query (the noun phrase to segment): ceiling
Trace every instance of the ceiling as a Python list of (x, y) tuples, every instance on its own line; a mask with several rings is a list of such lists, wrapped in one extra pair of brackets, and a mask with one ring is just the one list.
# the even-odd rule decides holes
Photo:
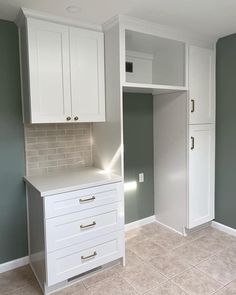
[[(115, 15), (119, 14), (123, 14), (166, 25), (172, 26), (189, 31), (210, 35), (212, 37), (219, 37), (234, 33), (236, 33), (236, 0), (0, 0), (0, 19), (11, 20), (15, 19), (20, 7), (25, 7), (50, 13), (61, 16), (73, 18), (94, 24), (101, 24)], [(66, 7), (75, 5), (79, 7), (79, 11), (75, 13), (69, 13), (66, 9)]]

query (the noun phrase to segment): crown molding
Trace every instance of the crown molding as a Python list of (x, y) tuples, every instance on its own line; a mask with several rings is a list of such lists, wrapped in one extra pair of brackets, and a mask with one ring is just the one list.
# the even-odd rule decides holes
[(155, 22), (146, 21), (146, 20), (133, 17), (125, 15), (116, 15), (104, 23), (102, 27), (104, 31), (111, 29), (114, 25), (119, 25), (121, 29), (133, 30), (139, 32), (146, 34), (155, 35), (161, 37), (192, 44), (193, 45), (214, 49), (217, 40), (215, 37), (186, 30), (173, 27), (172, 26), (162, 25)]
[(60, 24), (78, 27), (81, 28), (88, 29), (96, 31), (102, 31), (102, 26), (100, 25), (96, 25), (89, 23), (84, 22), (77, 20), (59, 16), (43, 12), (37, 11), (22, 7), (19, 12), (17, 17), (16, 18), (15, 23), (19, 26), (20, 26), (25, 18), (34, 18), (42, 20), (49, 21)]

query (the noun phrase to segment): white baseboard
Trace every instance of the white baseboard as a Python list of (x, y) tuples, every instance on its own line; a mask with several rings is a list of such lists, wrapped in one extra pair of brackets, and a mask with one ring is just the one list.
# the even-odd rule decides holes
[(143, 219), (138, 220), (134, 222), (126, 224), (125, 227), (125, 231), (127, 231), (138, 228), (144, 225), (146, 225), (150, 223), (155, 222), (156, 220), (156, 219), (154, 215)]
[(1, 264), (0, 265), (0, 273), (6, 272), (7, 271), (12, 270), (19, 267), (24, 266), (28, 264), (29, 264), (29, 257), (27, 256), (25, 257), (24, 257), (14, 260)]
[(232, 228), (217, 222), (213, 221), (212, 223), (212, 227), (213, 227), (219, 230), (231, 235), (236, 236), (236, 229)]
[(178, 234), (183, 236), (185, 234), (183, 233), (182, 233), (167, 225), (161, 222), (156, 218), (155, 217), (155, 222), (159, 224), (164, 227), (165, 227), (170, 230)]

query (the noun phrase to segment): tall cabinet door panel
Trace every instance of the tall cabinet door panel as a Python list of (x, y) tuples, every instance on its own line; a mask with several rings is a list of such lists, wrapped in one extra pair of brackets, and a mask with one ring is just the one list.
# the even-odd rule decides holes
[(105, 98), (104, 75), (104, 36), (102, 32), (97, 32), (76, 28), (70, 28), (70, 39), (71, 61), (71, 79), (73, 120), (77, 117), (79, 122), (88, 122), (105, 121)]
[(48, 123), (65, 122), (67, 117), (71, 115), (70, 75), (69, 60), (70, 56), (69, 51), (69, 31), (68, 27), (61, 25), (33, 19), (27, 19), (28, 31), (28, 42), (29, 60), (30, 82), (31, 110), (31, 123)]
[(214, 84), (215, 78), (215, 68), (214, 51), (212, 50), (197, 47), (193, 46), (190, 46), (189, 55), (189, 83), (190, 107), (189, 124), (209, 124), (215, 122), (215, 82)]
[(205, 223), (212, 220), (214, 217), (214, 171), (215, 149), (215, 127), (213, 123), (208, 125), (190, 125), (189, 162), (189, 216), (188, 227), (191, 228)]

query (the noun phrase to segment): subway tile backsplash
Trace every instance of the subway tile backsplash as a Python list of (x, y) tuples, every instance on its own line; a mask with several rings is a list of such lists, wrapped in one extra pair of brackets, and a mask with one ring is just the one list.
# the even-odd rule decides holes
[(91, 123), (71, 123), (69, 124), (41, 124), (25, 125), (25, 138), (26, 160), (26, 175), (39, 175), (73, 167), (86, 167), (92, 165), (92, 146)]

